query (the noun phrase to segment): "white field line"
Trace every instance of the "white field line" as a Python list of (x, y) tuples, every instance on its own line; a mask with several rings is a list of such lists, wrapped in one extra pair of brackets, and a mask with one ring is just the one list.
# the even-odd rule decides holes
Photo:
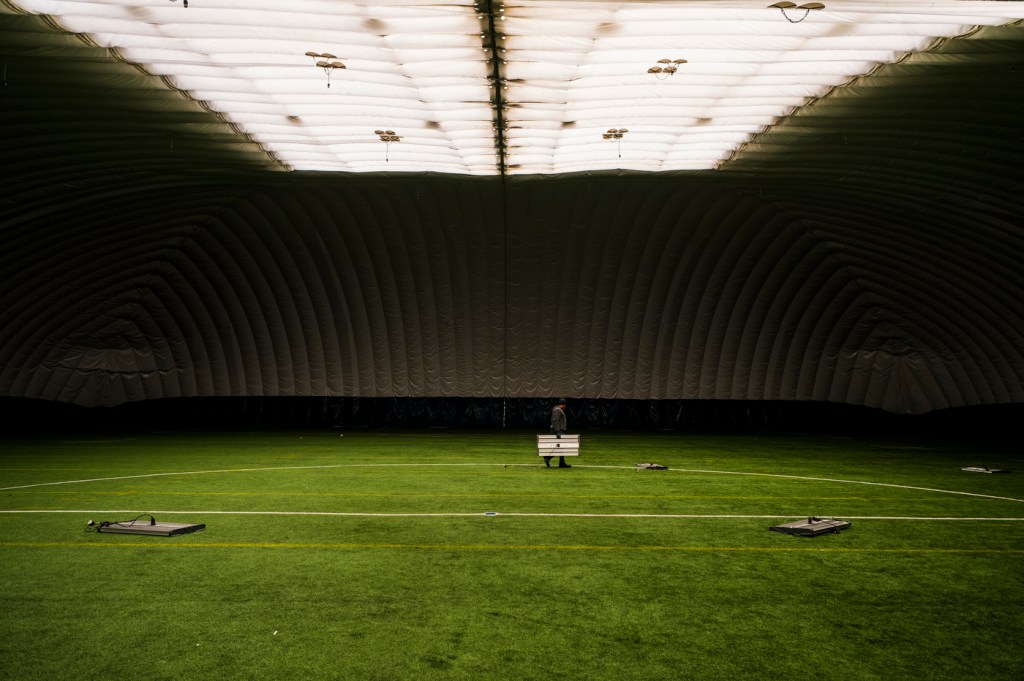
[(507, 466), (516, 464), (447, 463), (443, 464), (343, 464), (276, 467), (220, 469), (193, 471), (183, 471), (143, 474), (47, 482), (16, 486), (0, 487), (0, 491), (4, 491), (56, 485), (75, 484), (158, 477), (231, 473), (323, 469), (355, 468), (370, 467), (439, 467), (462, 466)]
[[(434, 517), (491, 517), (566, 518), (685, 519), (774, 519), (799, 517), (798, 514), (778, 515), (712, 514), (634, 514), (498, 512), (428, 513), (358, 512), (278, 511), (192, 511), (164, 510), (142, 511), (137, 509), (36, 509), (32, 510), (0, 510), (0, 514), (89, 514), (93, 515), (110, 514), (195, 515), (276, 516), (368, 517), (401, 517), (405, 518)], [(844, 516), (844, 520), (953, 521), (1024, 521), (1024, 517), (929, 517), (907, 516)]]
[(1024, 499), (951, 490), (877, 482), (790, 475), (765, 473), (705, 470), (695, 469), (673, 469), (681, 472), (733, 475), (745, 475), (770, 477), (849, 484), (856, 484), (904, 489), (929, 492), (960, 495), (1024, 503)]
[[(536, 465), (491, 463), (412, 463), (382, 464), (365, 463), (361, 464), (345, 464), (281, 467), (247, 468), (170, 472), (48, 482), (16, 486), (0, 487), (0, 491), (5, 491), (48, 486), (158, 477), (248, 472), (351, 468), (426, 467), (536, 467)], [(665, 472), (755, 476), (846, 484), (855, 484), (968, 496), (1024, 503), (1024, 499), (951, 490), (877, 482), (769, 473), (675, 468)], [(574, 464), (573, 468), (615, 469), (633, 470), (634, 466), (602, 466)]]

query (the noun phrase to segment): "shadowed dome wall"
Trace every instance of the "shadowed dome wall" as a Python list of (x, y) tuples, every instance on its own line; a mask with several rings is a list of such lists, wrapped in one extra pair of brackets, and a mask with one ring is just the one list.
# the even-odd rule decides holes
[(6, 250), (2, 376), (6, 394), (88, 405), (167, 397), (213, 395), (464, 396), (833, 401), (912, 413), (963, 405), (1020, 401), (1022, 337), (1018, 271), (1009, 224), (959, 234), (937, 209), (913, 220), (837, 217), (797, 204), (785, 184), (761, 183), (756, 190), (743, 178), (594, 177), (512, 182), (505, 195), (499, 182), (458, 178), (289, 178), (243, 185), (151, 187), (54, 206)]

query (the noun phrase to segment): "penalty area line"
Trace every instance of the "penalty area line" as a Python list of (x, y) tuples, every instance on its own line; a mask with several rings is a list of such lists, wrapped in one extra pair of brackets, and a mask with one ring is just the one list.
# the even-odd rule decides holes
[(0, 487), (0, 491), (5, 491), (50, 486), (161, 477), (252, 472), (264, 472), (325, 469), (407, 467), (463, 467), (482, 466), (497, 467), (521, 466), (525, 464), (479, 463), (360, 463), (356, 464), (338, 464), (245, 468), (200, 470), (196, 471), (175, 471), (84, 479), (65, 480), (4, 487)]
[(855, 484), (930, 492), (974, 497), (1024, 503), (1024, 499), (935, 488), (868, 481), (826, 478), (820, 477), (754, 472), (723, 471), (694, 469), (673, 469), (679, 472), (732, 475), (742, 475), (790, 479), (847, 484)]
[[(0, 492), (50, 486), (174, 476), (254, 472), (260, 472), (357, 468), (438, 467), (492, 467), (537, 468), (540, 464), (500, 463), (361, 463), (274, 467), (246, 468), (167, 472), (85, 479), (56, 481), (15, 486), (0, 487)], [(966, 496), (1019, 503), (1024, 503), (1024, 499), (953, 490), (879, 482), (757, 472), (673, 468), (669, 472), (766, 477), (843, 484), (853, 484)], [(573, 468), (590, 469), (636, 470), (634, 466), (622, 466), (574, 464)]]

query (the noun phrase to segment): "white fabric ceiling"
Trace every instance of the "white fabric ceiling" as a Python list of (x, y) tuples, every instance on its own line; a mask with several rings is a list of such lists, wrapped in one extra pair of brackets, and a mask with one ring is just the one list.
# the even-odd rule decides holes
[(485, 0), (376, 0), (366, 3), (314, 0), (192, 0), (184, 7), (184, 0), (4, 0), (13, 10), (42, 16), (152, 74), (215, 113), (291, 170), (437, 172), (480, 175), (559, 173), (596, 170), (671, 171), (721, 168), (761, 133), (852, 79), (982, 25), (1002, 25), (1024, 17), (1024, 3), (952, 0), (832, 1), (817, 9), (767, 7), (768, 2), (711, 1), (621, 2), (586, 0), (492, 2)]

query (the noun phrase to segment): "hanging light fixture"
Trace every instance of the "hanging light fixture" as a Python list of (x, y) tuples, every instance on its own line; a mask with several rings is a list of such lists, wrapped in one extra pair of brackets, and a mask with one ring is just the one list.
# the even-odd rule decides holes
[(616, 140), (618, 156), (621, 159), (621, 140), (628, 131), (626, 128), (611, 128), (601, 135), (604, 140)]
[[(793, 2), (783, 1), (767, 6), (770, 8), (776, 8), (780, 10), (785, 18), (791, 23), (800, 23), (807, 17), (810, 11), (815, 10), (820, 10), (825, 8), (824, 4), (817, 2), (813, 2), (797, 5)], [(789, 16), (785, 10), (790, 9), (804, 10), (804, 14), (798, 19), (794, 19)]]
[(331, 72), (336, 69), (344, 69), (347, 67), (335, 55), (328, 53), (318, 53), (310, 51), (305, 53), (308, 57), (313, 58), (316, 66), (323, 69), (327, 77), (327, 87), (330, 88), (330, 80)]
[(686, 59), (660, 59), (655, 65), (649, 68), (647, 72), (655, 74), (658, 79), (663, 80), (676, 73), (678, 69), (679, 65), (687, 63)]
[(390, 144), (392, 143), (401, 141), (401, 137), (396, 134), (394, 130), (381, 130), (379, 129), (374, 131), (381, 141), (385, 143), (386, 149), (385, 159), (386, 163), (389, 162), (389, 152)]

